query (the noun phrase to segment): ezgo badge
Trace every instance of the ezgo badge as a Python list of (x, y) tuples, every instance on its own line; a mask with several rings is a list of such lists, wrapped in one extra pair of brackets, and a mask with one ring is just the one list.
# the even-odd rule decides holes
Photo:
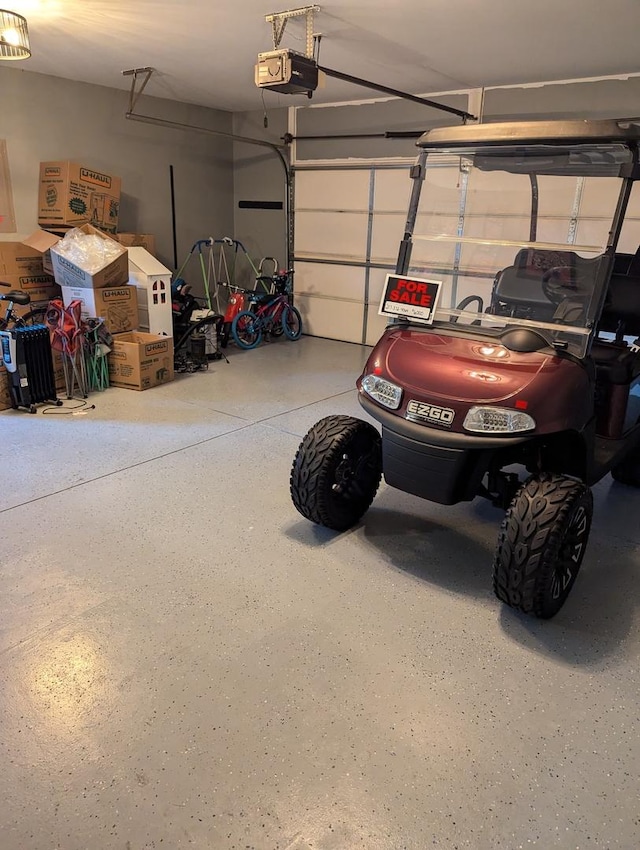
[(379, 310), (379, 315), (389, 315), (408, 318), (430, 324), (433, 322), (441, 285), (439, 281), (388, 274), (386, 279)]

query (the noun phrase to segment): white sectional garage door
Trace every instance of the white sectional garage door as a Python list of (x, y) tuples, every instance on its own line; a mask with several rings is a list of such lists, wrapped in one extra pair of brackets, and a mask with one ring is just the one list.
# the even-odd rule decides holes
[[(309, 170), (297, 169), (295, 226), (296, 302), (303, 316), (307, 334), (373, 346), (387, 323), (377, 312), (386, 274), (394, 269), (405, 222), (411, 186), (409, 164), (390, 166), (377, 165)], [(512, 249), (495, 248), (488, 259), (486, 246), (457, 243), (455, 236), (474, 237), (521, 238), (529, 226), (529, 216), (521, 217), (530, 200), (512, 189), (513, 175), (503, 175), (502, 207), (499, 217), (493, 209), (485, 208), (487, 193), (482, 191), (485, 174), (475, 173), (466, 193), (465, 208), (460, 207), (459, 172), (457, 167), (428, 169), (415, 228), (416, 234), (435, 232), (452, 234), (449, 242), (415, 240), (410, 270), (416, 274), (439, 273), (454, 269), (455, 302), (481, 289), (486, 297), (501, 258), (493, 254), (505, 249), (504, 265), (511, 263)], [(539, 239), (563, 244), (605, 244), (617, 189), (617, 181), (604, 178), (540, 178)], [(635, 186), (618, 250), (635, 253), (640, 243), (640, 186)], [(501, 176), (493, 174), (494, 190)]]
[(306, 330), (309, 334), (352, 342), (374, 344), (386, 322), (377, 313), (385, 275), (393, 270), (404, 227), (411, 184), (407, 165), (343, 168), (297, 169), (295, 184), (295, 216), (296, 302), (303, 315)]

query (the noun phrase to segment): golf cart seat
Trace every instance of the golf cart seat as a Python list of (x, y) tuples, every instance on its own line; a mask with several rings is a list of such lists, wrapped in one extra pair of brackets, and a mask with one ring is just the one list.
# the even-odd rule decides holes
[(578, 277), (584, 265), (586, 271), (594, 261), (584, 259), (571, 251), (550, 250), (523, 248), (518, 251), (512, 265), (499, 272), (496, 278), (492, 295), (492, 312), (519, 315), (525, 319), (525, 311), (538, 321), (554, 321), (558, 305), (551, 302), (543, 290), (543, 278), (546, 273), (557, 268), (575, 269)]
[(640, 246), (635, 255), (625, 254), (616, 254), (613, 271), (607, 292), (605, 303), (599, 326), (599, 331), (616, 332), (621, 329), (623, 336), (640, 336)]
[(629, 347), (622, 336), (640, 336), (640, 247), (635, 255), (625, 254), (616, 254), (614, 262), (614, 267), (607, 292), (604, 308), (598, 328), (599, 332), (616, 333), (616, 340), (596, 339), (592, 345), (591, 356), (596, 365), (598, 382), (617, 385), (628, 385), (640, 375), (640, 353)]

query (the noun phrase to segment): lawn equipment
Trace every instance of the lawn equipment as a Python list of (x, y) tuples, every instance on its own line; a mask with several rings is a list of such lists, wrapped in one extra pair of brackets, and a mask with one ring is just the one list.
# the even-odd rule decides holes
[(630, 251), (618, 251), (631, 190), (640, 177), (639, 153), (640, 127), (631, 122), (569, 121), (499, 123), (434, 129), (421, 136), (406, 227), (394, 275), (388, 275), (379, 310), (391, 320), (357, 380), (360, 404), (382, 427), (382, 436), (371, 424), (349, 416), (330, 416), (314, 424), (297, 451), (291, 474), (291, 496), (298, 511), (313, 522), (341, 531), (358, 523), (375, 496), (382, 474), (390, 486), (447, 506), (482, 495), (505, 510), (493, 566), (493, 588), (500, 601), (539, 618), (554, 617), (567, 599), (584, 557), (593, 515), (591, 486), (610, 472), (617, 481), (640, 487), (640, 276), (640, 250), (626, 228), (623, 241)]

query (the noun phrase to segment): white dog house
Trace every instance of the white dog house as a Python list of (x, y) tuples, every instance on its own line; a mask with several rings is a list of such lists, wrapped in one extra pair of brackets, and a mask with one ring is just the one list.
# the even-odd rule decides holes
[(140, 330), (155, 334), (173, 336), (171, 300), (171, 281), (172, 273), (144, 248), (131, 246), (128, 250), (130, 283), (136, 286), (138, 291), (138, 309)]

